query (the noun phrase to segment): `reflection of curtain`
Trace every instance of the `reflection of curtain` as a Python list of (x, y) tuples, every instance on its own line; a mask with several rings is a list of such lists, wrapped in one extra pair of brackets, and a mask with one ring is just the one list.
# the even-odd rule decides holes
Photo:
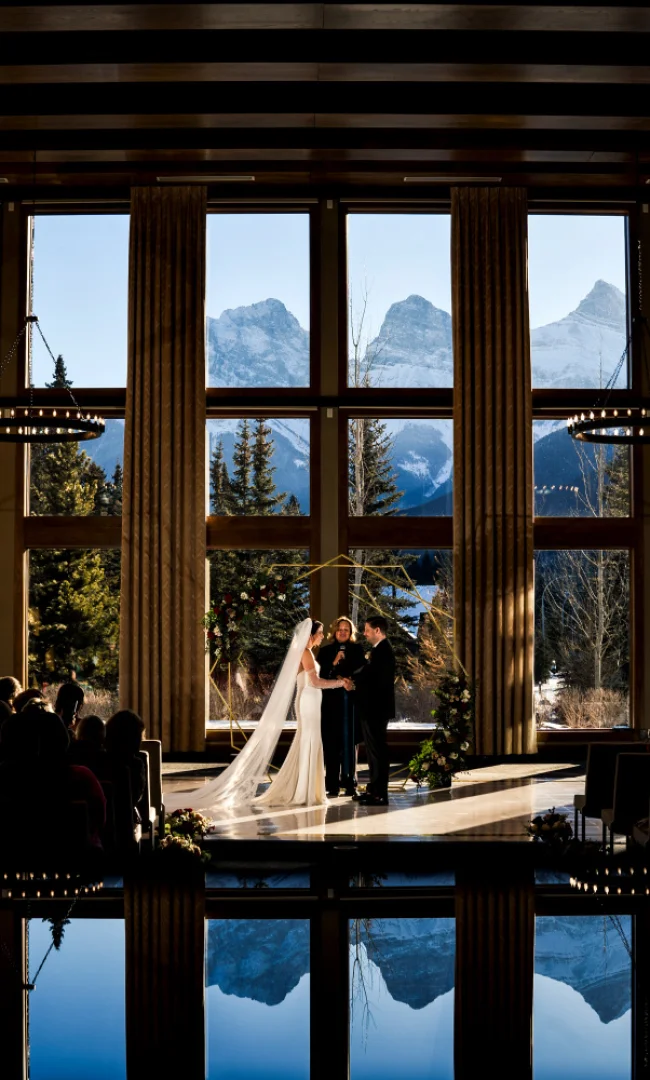
[(452, 255), (454, 390), (454, 574), (456, 651), (478, 688), (474, 749), (480, 754), (518, 754), (536, 750), (533, 722), (533, 597), (532, 412), (527, 282), (527, 208), (525, 191), (517, 189), (467, 188), (452, 190)]
[(165, 188), (136, 188), (132, 191), (129, 281), (129, 344), (127, 405), (125, 431), (120, 656), (120, 697), (122, 706), (137, 710), (145, 722), (149, 737), (162, 739), (163, 750), (203, 750), (205, 731), (205, 654), (201, 621), (205, 608), (205, 386), (204, 313), (206, 192), (204, 188)]
[(188, 867), (180, 866), (168, 881), (150, 873), (135, 880), (125, 879), (124, 898), (126, 960), (126, 1009), (127, 1069), (129, 1077), (174, 1078), (185, 1080), (205, 1080), (204, 1000), (205, 996), (205, 894), (203, 868), (197, 866), (195, 875), (188, 880)]
[(454, 1039), (454, 1080), (474, 1080), (485, 1072), (486, 1062), (498, 1062), (497, 1075), (522, 1080), (532, 1077), (532, 1023), (534, 956), (534, 896), (533, 871), (529, 860), (520, 860), (521, 866), (510, 856), (495, 864), (493, 856), (482, 859), (479, 853), (475, 865), (457, 869), (455, 896), (456, 924), (456, 957)]

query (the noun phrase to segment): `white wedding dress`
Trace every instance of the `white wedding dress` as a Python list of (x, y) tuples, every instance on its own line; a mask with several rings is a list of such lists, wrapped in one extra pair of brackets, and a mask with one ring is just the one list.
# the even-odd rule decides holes
[[(302, 660), (311, 636), (312, 622), (310, 617), (296, 626), (283, 664), (256, 729), (232, 763), (216, 778), (193, 790), (165, 794), (165, 808), (167, 812), (183, 808), (191, 808), (215, 819), (225, 817), (234, 808), (281, 805), (317, 805), (326, 803), (323, 754), (320, 723), (321, 690), (341, 685), (338, 680), (320, 680), (317, 670), (309, 672), (301, 669)], [(285, 762), (266, 792), (256, 798), (258, 786), (268, 779), (268, 771), (286, 720), (296, 717), (297, 730)]]
[[(326, 803), (324, 760), (321, 732), (321, 702), (322, 690), (311, 683), (312, 673), (303, 669), (298, 673), (295, 706), (297, 728), (295, 736), (282, 766), (267, 790), (254, 801), (254, 806), (267, 805), (317, 805)], [(320, 669), (319, 665), (315, 662), (316, 680)]]

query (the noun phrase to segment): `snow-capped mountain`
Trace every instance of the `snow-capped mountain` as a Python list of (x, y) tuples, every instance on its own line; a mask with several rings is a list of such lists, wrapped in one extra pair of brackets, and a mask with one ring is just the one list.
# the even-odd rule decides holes
[(225, 310), (219, 318), (207, 317), (206, 333), (208, 385), (214, 387), (278, 386), (309, 386), (309, 333), (303, 329), (281, 301), (270, 298), (254, 305)]
[[(605, 385), (616, 368), (626, 344), (626, 320), (625, 297), (618, 288), (599, 279), (577, 308), (559, 321), (531, 330), (532, 379), (534, 388), (597, 388)], [(625, 362), (615, 384), (623, 388), (628, 380)]]
[(368, 345), (366, 356), (370, 385), (392, 387), (451, 387), (453, 383), (453, 364), (451, 316), (421, 296), (411, 295), (405, 300), (392, 304), (375, 339)]

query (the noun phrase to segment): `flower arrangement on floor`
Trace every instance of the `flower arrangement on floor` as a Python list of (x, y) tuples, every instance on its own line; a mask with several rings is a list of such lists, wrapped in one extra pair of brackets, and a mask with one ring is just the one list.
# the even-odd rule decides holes
[(554, 807), (543, 815), (538, 815), (531, 820), (526, 827), (527, 833), (535, 839), (548, 843), (556, 844), (563, 843), (571, 839), (573, 835), (573, 830), (566, 813), (556, 813)]
[(450, 786), (453, 773), (465, 767), (466, 755), (471, 743), (475, 705), (475, 690), (467, 675), (461, 671), (445, 669), (439, 675), (434, 693), (439, 705), (431, 713), (435, 723), (435, 729), (431, 737), (422, 743), (418, 752), (409, 763), (410, 776), (419, 786), (426, 784), (432, 789)]
[(190, 808), (174, 810), (165, 820), (165, 836), (160, 845), (160, 851), (169, 855), (174, 854), (181, 854), (188, 855), (205, 862), (210, 861), (210, 854), (203, 849), (201, 842), (210, 830), (210, 820), (198, 812)]
[(213, 654), (218, 664), (227, 664), (236, 660), (240, 652), (239, 638), (242, 632), (249, 621), (264, 614), (271, 602), (286, 602), (290, 586), (279, 572), (266, 571), (245, 583), (245, 587), (225, 592), (218, 600), (214, 600), (202, 620), (206, 631), (206, 650)]

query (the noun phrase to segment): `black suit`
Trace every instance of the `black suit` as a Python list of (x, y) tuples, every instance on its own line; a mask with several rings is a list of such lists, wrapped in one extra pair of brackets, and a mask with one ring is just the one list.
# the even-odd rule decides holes
[[(356, 784), (355, 715), (355, 693), (340, 689), (323, 691), (321, 707), (321, 726), (325, 765), (327, 792), (336, 792), (341, 785), (350, 792)], [(364, 651), (362, 645), (348, 641), (344, 645), (345, 656), (336, 666), (333, 662), (342, 646), (336, 640), (321, 648), (318, 655), (321, 677), (328, 679), (348, 677), (364, 664)]]
[(387, 797), (389, 772), (389, 754), (387, 740), (387, 724), (395, 715), (395, 657), (388, 638), (383, 638), (372, 648), (368, 660), (360, 671), (353, 676), (357, 692), (358, 711), (368, 760), (370, 778), (367, 788), (368, 792), (378, 797)]

